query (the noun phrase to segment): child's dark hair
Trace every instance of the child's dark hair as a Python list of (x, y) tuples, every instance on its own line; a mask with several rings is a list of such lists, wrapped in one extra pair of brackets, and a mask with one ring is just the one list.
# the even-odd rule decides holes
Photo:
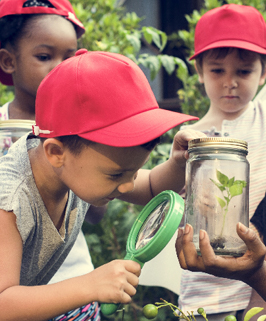
[(30, 15), (13, 15), (2, 17), (0, 20), (0, 38), (1, 46), (2, 48), (6, 48), (7, 43), (10, 43), (14, 49), (18, 49), (16, 47), (17, 40), (27, 33), (27, 31), (25, 27), (27, 21), (31, 19), (33, 15), (29, 14)]
[(206, 56), (216, 59), (222, 59), (226, 57), (229, 54), (233, 52), (233, 50), (237, 50), (238, 56), (240, 60), (247, 61), (254, 61), (257, 57), (257, 55), (259, 55), (262, 67), (262, 75), (263, 75), (265, 71), (266, 61), (266, 55), (261, 54), (251, 51), (244, 49), (229, 47), (221, 47), (223, 48), (218, 48), (207, 50), (200, 54), (195, 58), (196, 62), (196, 66), (199, 73), (200, 74), (202, 74), (202, 71), (203, 57)]
[[(81, 152), (84, 147), (89, 145), (96, 144), (96, 143), (89, 140), (83, 138), (77, 135), (68, 135), (70, 136), (66, 136), (54, 137), (58, 140), (63, 143), (65, 147), (69, 149), (69, 150), (73, 155), (78, 156)], [(160, 137), (157, 138), (144, 144), (140, 145), (140, 147), (142, 147), (149, 151), (152, 151), (156, 145), (160, 143)], [(40, 138), (41, 142), (43, 142), (48, 138)]]
[[(27, 28), (27, 22), (32, 19), (42, 15), (43, 14), (22, 14), (20, 15), (10, 15), (0, 18), (0, 40), (2, 48), (6, 48), (7, 43), (10, 43), (13, 48), (16, 49), (17, 40), (24, 36), (26, 36), (29, 31)], [(26, 0), (22, 7), (30, 7), (38, 5), (38, 6), (54, 8), (54, 6), (47, 0), (36, 0), (33, 4), (31, 0)], [(76, 31), (76, 26), (73, 24), (73, 25)]]

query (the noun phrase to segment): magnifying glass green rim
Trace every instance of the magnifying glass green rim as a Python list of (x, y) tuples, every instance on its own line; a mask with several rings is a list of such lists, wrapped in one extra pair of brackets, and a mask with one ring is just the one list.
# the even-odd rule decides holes
[[(128, 237), (126, 250), (127, 252), (125, 259), (130, 259), (136, 261), (140, 263), (144, 263), (150, 260), (154, 257), (165, 247), (172, 237), (178, 228), (184, 213), (184, 202), (181, 196), (170, 190), (162, 192), (152, 199), (143, 209), (137, 218), (133, 225), (131, 229)], [(169, 208), (166, 216), (163, 222), (160, 227), (156, 233), (148, 243), (142, 248), (136, 250), (136, 244), (139, 232), (148, 217), (157, 207), (161, 205), (165, 201), (169, 201)], [(164, 231), (167, 230), (167, 233)]]

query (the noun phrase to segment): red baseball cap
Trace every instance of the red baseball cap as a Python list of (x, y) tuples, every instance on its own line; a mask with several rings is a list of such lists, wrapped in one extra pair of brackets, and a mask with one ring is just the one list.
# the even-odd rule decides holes
[(211, 49), (223, 47), (231, 47), (244, 49), (256, 52), (262, 54), (266, 54), (266, 24), (262, 15), (258, 10), (251, 6), (232, 4), (227, 4), (209, 11), (204, 14), (197, 23), (195, 31), (195, 52), (193, 56), (191, 56), (189, 60), (193, 59), (203, 52)]
[(147, 79), (139, 67), (130, 59), (120, 54), (95, 51), (89, 52), (85, 49), (80, 49), (75, 56), (66, 60), (53, 69), (43, 80), (38, 89), (36, 99), (36, 125), (32, 127), (34, 135), (47, 138), (70, 135), (77, 135), (91, 141), (117, 147), (127, 147), (141, 145), (158, 137), (170, 129), (186, 121), (199, 119), (195, 117), (171, 111), (160, 109)]
[[(42, 1), (34, 0), (0, 0), (0, 18), (11, 15), (32, 14), (51, 14), (63, 16), (74, 24), (76, 28), (77, 38), (81, 37), (85, 30), (83, 25), (77, 18), (71, 4), (68, 0), (46, 0)], [(6, 85), (12, 86), (13, 84), (12, 76), (3, 72), (3, 71), (0, 67), (0, 82)], [(41, 3), (47, 3), (51, 6), (45, 6)], [(0, 47), (1, 49), (1, 42)]]

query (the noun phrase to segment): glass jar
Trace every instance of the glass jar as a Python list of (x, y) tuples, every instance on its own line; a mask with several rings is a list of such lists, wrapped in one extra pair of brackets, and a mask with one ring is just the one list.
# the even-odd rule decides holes
[(192, 225), (194, 232), (194, 237), (193, 241), (196, 247), (198, 254), (200, 254), (199, 243), (199, 231), (202, 229), (208, 233), (211, 245), (214, 251), (217, 255), (240, 256), (244, 254), (246, 250), (245, 243), (241, 240), (236, 231), (236, 226), (239, 221), (248, 227), (249, 222), (249, 164), (246, 158), (248, 151), (247, 146), (247, 142), (235, 139), (218, 137), (209, 137), (196, 139), (189, 141), (188, 148), (189, 157), (186, 168), (186, 190), (185, 213), (185, 222)]
[(5, 155), (12, 144), (18, 139), (27, 133), (29, 133), (32, 129), (32, 125), (34, 125), (36, 121), (30, 120), (12, 119), (10, 120), (6, 120), (0, 121), (0, 156), (1, 156)]

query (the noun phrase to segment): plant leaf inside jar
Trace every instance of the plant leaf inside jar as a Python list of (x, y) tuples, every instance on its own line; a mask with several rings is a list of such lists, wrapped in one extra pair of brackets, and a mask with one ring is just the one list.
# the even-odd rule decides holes
[(229, 204), (233, 197), (240, 195), (243, 193), (243, 188), (247, 186), (247, 182), (243, 180), (235, 180), (235, 177), (230, 178), (230, 179), (224, 174), (217, 170), (216, 171), (216, 176), (218, 180), (219, 181), (216, 181), (210, 178), (210, 179), (219, 189), (222, 193), (222, 198), (215, 195), (215, 197), (217, 200), (222, 210), (223, 218), (223, 222), (221, 232), (219, 237), (220, 241), (215, 241), (212, 246), (215, 248), (220, 247), (224, 247), (223, 244), (219, 244), (224, 242), (222, 237), (224, 229), (226, 216), (229, 208)]

